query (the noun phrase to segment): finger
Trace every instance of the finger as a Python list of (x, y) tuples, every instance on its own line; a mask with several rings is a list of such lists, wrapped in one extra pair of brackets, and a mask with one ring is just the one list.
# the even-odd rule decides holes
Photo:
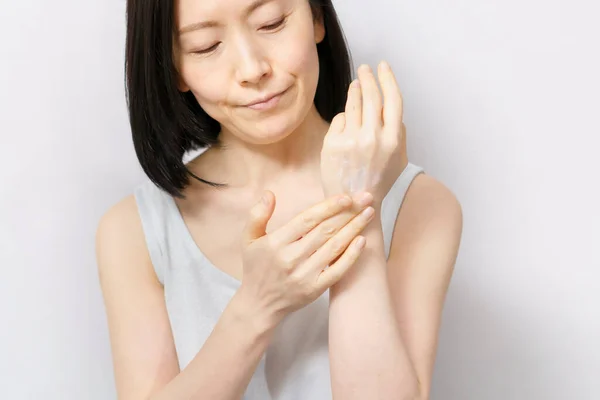
[(407, 153), (406, 134), (406, 127), (405, 125), (402, 121), (401, 124), (402, 128), (401, 132), (401, 136), (399, 142), (399, 143), (401, 147), (401, 154), (403, 157), (407, 157)]
[(349, 223), (340, 230), (334, 237), (329, 240), (312, 255), (306, 263), (306, 268), (322, 269), (327, 265), (328, 265), (337, 257), (345, 251), (347, 247), (352, 241), (368, 224), (375, 215), (373, 207), (368, 207), (357, 216)]
[(299, 240), (290, 244), (289, 251), (299, 260), (304, 261), (308, 258), (334, 236), (368, 206), (372, 203), (373, 197), (370, 196), (368, 203), (364, 203), (360, 206), (354, 207), (336, 215), (324, 221)]
[(348, 91), (348, 96), (345, 109), (346, 121), (346, 126), (360, 127), (362, 123), (362, 94), (360, 82), (357, 78), (351, 84)]
[(350, 245), (339, 258), (328, 267), (322, 270), (317, 279), (317, 285), (320, 290), (324, 291), (337, 283), (356, 262), (364, 249), (367, 240), (362, 236), (359, 236), (354, 239)]
[(383, 109), (383, 123), (385, 127), (388, 127), (395, 132), (399, 132), (403, 116), (403, 101), (401, 92), (393, 72), (391, 68), (387, 62), (384, 61), (379, 64), (378, 73), (381, 85), (384, 100)]
[(341, 112), (336, 115), (335, 116), (332, 120), (329, 128), (328, 133), (340, 133), (344, 130), (346, 123), (345, 113)]
[(360, 80), (363, 99), (362, 109), (362, 126), (369, 129), (374, 129), (382, 126), (382, 100), (380, 91), (373, 72), (369, 65), (364, 64), (358, 69), (358, 73)]
[(352, 200), (347, 194), (341, 194), (330, 198), (315, 205), (294, 218), (289, 222), (271, 234), (273, 238), (277, 243), (286, 244), (292, 243), (305, 235), (325, 220), (349, 208), (352, 204)]
[(242, 234), (243, 245), (246, 247), (254, 241), (262, 236), (266, 235), (266, 227), (274, 211), (276, 201), (275, 196), (272, 192), (267, 190), (263, 195), (260, 201), (253, 206), (250, 211), (250, 215)]

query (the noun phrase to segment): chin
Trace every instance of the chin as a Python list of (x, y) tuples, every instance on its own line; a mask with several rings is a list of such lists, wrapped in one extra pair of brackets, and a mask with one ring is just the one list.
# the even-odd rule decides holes
[(245, 140), (254, 144), (259, 144), (264, 145), (279, 142), (287, 138), (296, 129), (299, 124), (294, 122), (288, 117), (280, 116), (282, 117), (273, 117), (266, 119), (247, 127), (244, 131)]
[(291, 107), (274, 114), (262, 117), (254, 121), (245, 121), (243, 130), (244, 134), (244, 140), (256, 144), (266, 145), (282, 141), (292, 134), (302, 123), (310, 108), (305, 106), (306, 110), (295, 107)]

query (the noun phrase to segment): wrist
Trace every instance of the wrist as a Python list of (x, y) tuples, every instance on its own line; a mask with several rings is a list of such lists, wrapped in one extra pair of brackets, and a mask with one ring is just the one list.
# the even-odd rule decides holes
[(381, 207), (380, 205), (372, 204), (371, 207), (373, 207), (375, 212), (372, 219), (364, 229), (363, 235), (376, 236), (378, 234), (382, 235), (383, 230), (382, 226), (382, 222), (381, 217), (382, 219)]
[(385, 254), (385, 250), (382, 221), (381, 220), (381, 213), (379, 208), (375, 208), (375, 214), (372, 220), (365, 228), (361, 234), (363, 236), (366, 238), (366, 245), (367, 251), (364, 251), (365, 255), (360, 258), (363, 259), (378, 254), (380, 255)]
[(259, 337), (269, 337), (279, 323), (277, 316), (270, 313), (257, 305), (257, 303), (247, 296), (246, 292), (240, 287), (231, 300), (234, 318), (238, 321), (247, 329)]

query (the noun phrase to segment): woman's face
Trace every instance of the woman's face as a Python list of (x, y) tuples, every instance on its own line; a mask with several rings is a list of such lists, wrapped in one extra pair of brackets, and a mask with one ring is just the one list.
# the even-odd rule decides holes
[[(281, 140), (301, 124), (313, 104), (319, 76), (319, 64), (316, 44), (323, 40), (325, 33), (322, 21), (314, 21), (308, 0), (177, 0), (175, 4), (177, 35), (175, 39), (175, 62), (180, 75), (179, 90), (192, 92), (203, 109), (212, 117), (221, 123), (223, 131), (227, 131), (247, 142), (258, 144), (267, 144)], [(283, 92), (273, 101), (255, 106), (250, 104)]]

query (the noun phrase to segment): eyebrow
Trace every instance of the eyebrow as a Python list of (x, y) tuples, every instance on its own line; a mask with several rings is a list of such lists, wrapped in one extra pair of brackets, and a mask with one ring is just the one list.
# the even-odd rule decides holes
[[(177, 33), (180, 35), (201, 29), (206, 28), (210, 28), (215, 27), (221, 25), (215, 21), (203, 21), (188, 25), (180, 29)], [(248, 16), (254, 11), (267, 3), (274, 1), (275, 0), (254, 0), (244, 11), (244, 16)]]

